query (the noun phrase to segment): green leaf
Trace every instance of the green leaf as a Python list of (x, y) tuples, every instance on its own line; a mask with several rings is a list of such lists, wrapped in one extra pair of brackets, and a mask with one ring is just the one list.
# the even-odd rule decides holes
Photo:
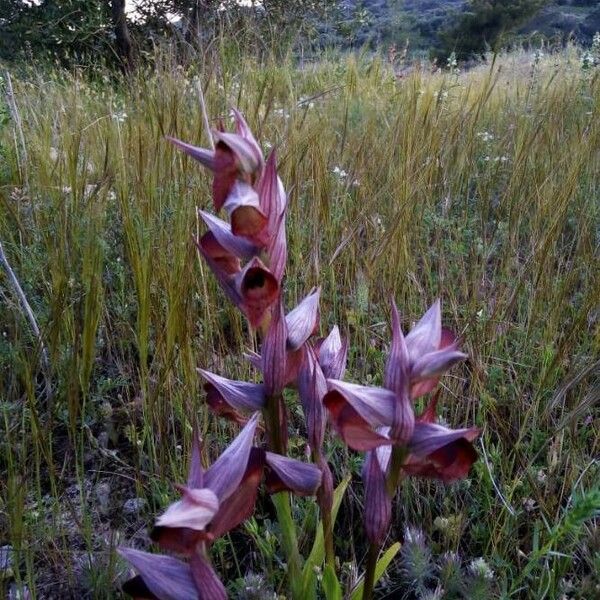
[(326, 565), (323, 572), (322, 585), (326, 600), (342, 600), (342, 589), (334, 569), (330, 565)]
[[(316, 568), (320, 568), (324, 560), (325, 549), (322, 523), (320, 523), (317, 528), (312, 549), (304, 565), (302, 576), (303, 597), (308, 599), (316, 597)], [(351, 479), (351, 475), (347, 475), (340, 483), (333, 493), (332, 518), (332, 525), (335, 525), (337, 515), (342, 499)]]
[[(376, 583), (383, 575), (391, 562), (399, 550), (401, 546), (399, 542), (397, 542), (389, 547), (377, 562), (375, 570), (375, 576), (374, 583)], [(361, 600), (363, 595), (364, 581), (364, 576), (350, 595), (350, 600)]]

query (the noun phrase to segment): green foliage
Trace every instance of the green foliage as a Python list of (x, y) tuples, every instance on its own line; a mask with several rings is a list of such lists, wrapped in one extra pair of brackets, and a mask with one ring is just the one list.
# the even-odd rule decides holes
[(441, 34), (442, 53), (448, 54), (454, 51), (459, 59), (465, 59), (482, 54), (489, 49), (497, 50), (507, 42), (507, 36), (536, 13), (544, 3), (542, 0), (470, 0), (465, 12), (458, 17), (457, 22)]

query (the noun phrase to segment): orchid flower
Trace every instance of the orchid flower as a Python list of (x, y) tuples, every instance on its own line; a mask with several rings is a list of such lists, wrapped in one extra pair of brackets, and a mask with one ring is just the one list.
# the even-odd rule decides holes
[(267, 469), (266, 486), (270, 494), (285, 490), (302, 495), (315, 495), (321, 483), (321, 472), (316, 466), (268, 452), (252, 446), (259, 416), (256, 412), (235, 439), (210, 468), (204, 471), (201, 464), (199, 443), (195, 439), (187, 484), (178, 488), (182, 495), (181, 499), (171, 504), (157, 520), (150, 537), (163, 548), (188, 559), (187, 563), (169, 556), (148, 553), (126, 548), (119, 549), (121, 554), (140, 574), (124, 584), (124, 591), (136, 598), (175, 600), (190, 598), (205, 600), (219, 600), (227, 598), (225, 588), (212, 568), (206, 554), (207, 548), (214, 540), (236, 527), (253, 513), (263, 469)]
[[(208, 230), (197, 242), (197, 247), (230, 300), (241, 309), (253, 327), (259, 326), (278, 297), (287, 258), (285, 227), (286, 195), (281, 181), (277, 174), (274, 151), (265, 163), (259, 146), (241, 114), (233, 110), (236, 133), (214, 131), (213, 136), (216, 141), (215, 151), (196, 147), (174, 138), (168, 138), (173, 144), (213, 172), (213, 204), (217, 211), (224, 209), (229, 217), (230, 223), (204, 211), (198, 211)], [(241, 261), (247, 261), (244, 267)]]
[(380, 543), (390, 518), (391, 500), (388, 488), (390, 479), (390, 458), (393, 448), (399, 449), (402, 460), (401, 468), (407, 474), (437, 478), (447, 482), (466, 476), (477, 455), (471, 443), (479, 434), (477, 427), (453, 430), (434, 422), (437, 396), (419, 418), (415, 416), (413, 402), (415, 398), (434, 389), (443, 373), (457, 362), (466, 358), (450, 333), (442, 331), (440, 304), (438, 300), (426, 313), (406, 337), (402, 334), (397, 308), (392, 301), (392, 342), (385, 369), (384, 388), (358, 385), (335, 379), (327, 379), (328, 391), (323, 401), (330, 414), (333, 426), (348, 446), (356, 450), (368, 451), (363, 471), (366, 492), (365, 507), (367, 532), (373, 543)]

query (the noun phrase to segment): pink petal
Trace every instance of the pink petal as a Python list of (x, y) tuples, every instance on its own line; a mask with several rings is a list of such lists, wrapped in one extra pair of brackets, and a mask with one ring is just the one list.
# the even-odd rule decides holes
[(459, 351), (453, 346), (448, 346), (450, 347), (423, 355), (416, 360), (412, 366), (411, 371), (411, 381), (416, 382), (439, 377), (455, 364), (467, 358), (467, 355)]
[(266, 463), (270, 470), (267, 476), (266, 481), (267, 490), (271, 493), (283, 491), (291, 491), (298, 495), (307, 496), (314, 496), (321, 484), (321, 471), (316, 465), (303, 462), (276, 454), (270, 452), (266, 452)]
[(227, 499), (239, 485), (246, 471), (253, 442), (254, 435), (258, 422), (259, 413), (256, 413), (233, 441), (205, 473), (204, 479), (206, 487), (212, 489), (221, 503)]
[(207, 393), (211, 398), (211, 405), (218, 402), (220, 398), (236, 411), (244, 413), (253, 413), (262, 409), (265, 403), (264, 385), (227, 379), (202, 369), (197, 370), (208, 382), (205, 386)]
[(362, 474), (364, 486), (364, 523), (367, 536), (371, 543), (381, 545), (389, 531), (391, 520), (391, 500), (386, 488), (386, 478), (376, 454), (377, 450), (367, 452)]
[(197, 596), (198, 600), (227, 600), (228, 596), (225, 587), (207, 560), (200, 553), (195, 553), (190, 560), (190, 567), (193, 579), (197, 589)]
[(259, 253), (259, 248), (249, 241), (232, 233), (231, 227), (228, 223), (209, 213), (199, 210), (199, 214), (220, 246), (227, 252), (239, 258), (251, 258)]
[(262, 346), (262, 368), (264, 380), (265, 394), (270, 397), (279, 395), (283, 390), (285, 385), (286, 365), (286, 348), (287, 330), (286, 323), (283, 313), (281, 298), (275, 304), (272, 311), (271, 321)]
[(269, 231), (272, 237), (275, 232), (279, 222), (280, 218), (285, 212), (287, 201), (285, 191), (282, 183), (277, 174), (276, 163), (276, 152), (272, 151), (267, 161), (263, 175), (257, 186), (258, 193), (260, 200), (260, 206), (264, 214), (268, 216), (269, 222)]
[(236, 166), (242, 175), (250, 176), (254, 180), (260, 176), (264, 164), (264, 160), (260, 151), (254, 139), (250, 140), (247, 138), (235, 133), (222, 132), (216, 131), (213, 134), (217, 144), (217, 152), (219, 147), (230, 150), (234, 158)]
[(384, 426), (390, 426), (393, 420), (394, 408), (396, 401), (396, 394), (389, 390), (382, 388), (360, 385), (337, 380), (329, 379), (327, 381), (329, 391), (334, 390), (341, 394), (363, 419), (373, 427)]
[(275, 229), (275, 234), (271, 236), (267, 252), (270, 268), (273, 274), (280, 283), (285, 271), (287, 260), (286, 222), (285, 219), (285, 214), (282, 214)]
[(308, 339), (318, 329), (319, 315), (319, 310), (320, 288), (319, 288), (304, 298), (285, 318), (288, 332), (287, 339), (287, 348), (291, 350), (296, 350), (305, 343)]
[(405, 338), (408, 351), (411, 363), (417, 360), (421, 355), (438, 350), (441, 342), (442, 333), (441, 324), (441, 305), (438, 299), (429, 309)]
[[(243, 299), (236, 286), (236, 282), (239, 280), (241, 271), (231, 269), (236, 269), (235, 264), (232, 264), (229, 259), (224, 263), (217, 257), (213, 257), (213, 252), (214, 248), (208, 249), (202, 243), (205, 237), (210, 235), (216, 243), (216, 240), (210, 231), (202, 239), (197, 245), (198, 249), (200, 253), (215, 276), (221, 287), (232, 303), (240, 308), (243, 303)], [(226, 257), (235, 258), (239, 267), (239, 260), (226, 253)]]
[(252, 133), (246, 121), (240, 112), (236, 109), (232, 109), (233, 114), (236, 127), (237, 134), (243, 137), (253, 149), (257, 161), (262, 165), (264, 159), (259, 145)]
[(157, 518), (156, 523), (158, 527), (185, 528), (192, 529), (198, 531), (204, 530), (218, 510), (219, 506), (219, 502), (214, 492), (209, 488), (199, 489), (180, 487), (183, 495), (182, 499), (171, 504), (163, 514)]
[(214, 171), (214, 152), (207, 149), (197, 147), (170, 136), (166, 136), (166, 139), (176, 146), (178, 148), (183, 151), (191, 157), (198, 161), (204, 166)]
[(390, 439), (384, 434), (376, 432), (372, 427), (348, 402), (345, 396), (336, 390), (332, 390), (327, 393), (323, 399), (323, 403), (330, 413), (331, 423), (347, 445), (353, 449), (361, 451), (370, 450), (376, 447), (392, 443)]
[(398, 311), (393, 299), (391, 303), (392, 309), (392, 341), (389, 355), (387, 361), (385, 370), (384, 387), (397, 393), (407, 393), (409, 384), (409, 356), (406, 342), (401, 329)]
[(329, 335), (318, 345), (318, 360), (324, 375), (328, 379), (342, 379), (344, 375), (347, 360), (348, 346), (348, 340), (346, 337), (342, 342), (338, 326), (335, 325)]
[(198, 600), (198, 592), (190, 568), (187, 564), (168, 556), (153, 554), (128, 548), (119, 548), (119, 552), (136, 570), (142, 578), (148, 589), (160, 600)]
[(199, 251), (203, 256), (220, 281), (218, 271), (224, 279), (241, 271), (241, 264), (239, 258), (223, 246), (212, 231), (207, 231), (196, 243)]

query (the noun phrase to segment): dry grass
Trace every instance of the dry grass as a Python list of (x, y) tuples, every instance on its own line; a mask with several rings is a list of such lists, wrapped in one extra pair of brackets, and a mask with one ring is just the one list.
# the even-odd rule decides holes
[[(22, 148), (12, 119), (0, 131), (0, 238), (38, 319), (49, 351), (54, 395), (48, 407), (39, 376), (39, 351), (5, 277), (0, 280), (0, 474), (0, 543), (16, 547), (14, 576), (40, 598), (70, 597), (114, 598), (116, 581), (123, 572), (113, 553), (115, 543), (140, 539), (151, 512), (166, 504), (172, 480), (181, 480), (194, 421), (212, 443), (230, 436), (230, 428), (206, 413), (195, 368), (202, 365), (232, 377), (252, 376), (239, 356), (251, 343), (241, 320), (197, 258), (191, 240), (197, 228), (196, 208), (209, 204), (208, 175), (164, 141), (166, 133), (194, 142), (206, 141), (192, 77), (200, 71), (211, 117), (227, 118), (228, 106), (240, 107), (265, 147), (278, 146), (282, 178), (291, 195), (288, 233), (290, 256), (285, 295), (290, 306), (318, 283), (323, 286), (322, 328), (336, 322), (351, 335), (350, 376), (357, 381), (379, 380), (387, 340), (388, 296), (394, 294), (408, 326), (436, 296), (442, 296), (445, 321), (462, 333), (470, 361), (445, 382), (443, 419), (455, 424), (475, 422), (484, 428), (479, 463), (468, 481), (452, 487), (414, 482), (406, 486), (390, 538), (398, 537), (405, 523), (419, 524), (429, 536), (434, 553), (457, 550), (466, 561), (483, 556), (494, 569), (497, 597), (558, 598), (572, 579), (578, 599), (599, 597), (600, 534), (597, 521), (582, 519), (576, 527), (559, 527), (571, 515), (574, 496), (598, 489), (600, 445), (599, 384), (600, 72), (582, 72), (574, 48), (532, 66), (531, 57), (510, 55), (460, 76), (416, 70), (398, 80), (385, 61), (353, 57), (302, 66), (225, 59), (184, 71), (163, 57), (154, 72), (141, 73), (128, 83), (38, 72), (13, 80), (26, 148)], [(340, 515), (338, 554), (345, 560), (362, 560), (364, 548), (357, 509), (362, 495), (358, 479)], [(230, 576), (263, 568), (255, 556), (224, 544), (217, 549)], [(358, 460), (334, 443), (331, 456), (338, 475), (357, 469)], [(136, 496), (148, 499), (149, 513), (123, 515), (123, 501)], [(99, 509), (102, 484), (109, 489), (109, 509)], [(387, 591), (405, 584), (395, 572)], [(239, 535), (238, 545), (248, 545), (248, 534)]]

